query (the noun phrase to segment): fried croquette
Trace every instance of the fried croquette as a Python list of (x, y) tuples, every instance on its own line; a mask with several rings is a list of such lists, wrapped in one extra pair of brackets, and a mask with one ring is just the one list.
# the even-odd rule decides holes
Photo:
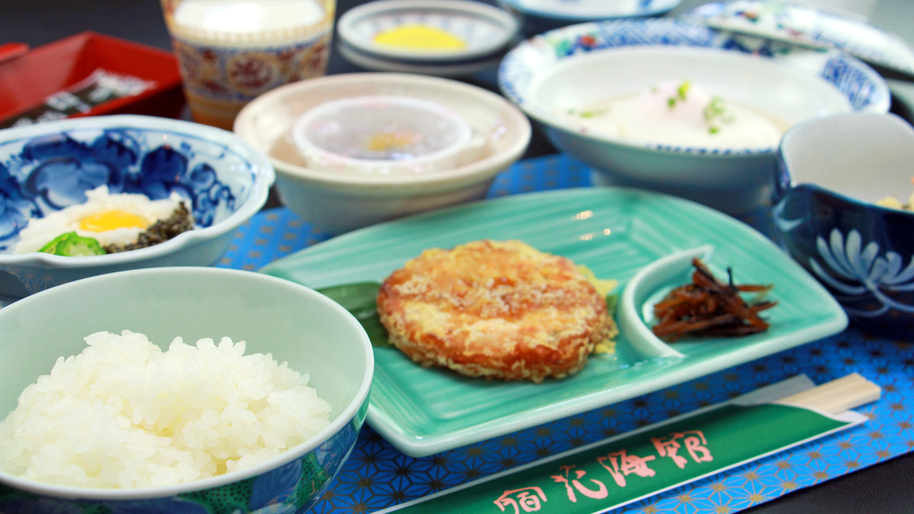
[(388, 330), (390, 342), (413, 360), (425, 366), (441, 366), (472, 377), (540, 382), (547, 377), (563, 378), (582, 369), (596, 346), (615, 336), (618, 331), (607, 309), (604, 297), (570, 259), (539, 251), (520, 241), (481, 240), (458, 246), (452, 249), (428, 249), (386, 278), (378, 292), (377, 307), (381, 322)]

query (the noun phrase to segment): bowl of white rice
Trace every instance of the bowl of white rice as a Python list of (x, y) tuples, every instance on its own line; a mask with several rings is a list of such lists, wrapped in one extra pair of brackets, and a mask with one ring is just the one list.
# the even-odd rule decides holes
[(357, 320), (341, 306), (318, 292), (291, 282), (253, 272), (201, 267), (165, 267), (118, 272), (83, 279), (42, 291), (0, 310), (0, 512), (160, 512), (190, 513), (305, 512), (325, 492), (354, 445), (366, 415), (374, 362), (369, 338)]

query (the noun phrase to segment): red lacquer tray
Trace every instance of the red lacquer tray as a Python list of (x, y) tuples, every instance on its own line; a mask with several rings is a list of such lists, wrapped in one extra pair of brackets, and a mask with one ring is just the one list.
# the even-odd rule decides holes
[(16, 123), (25, 124), (43, 115), (44, 119), (109, 114), (141, 114), (175, 118), (179, 118), (185, 103), (177, 61), (170, 51), (136, 43), (92, 32), (85, 32), (29, 50), (26, 45), (13, 43), (0, 46), (0, 128)]

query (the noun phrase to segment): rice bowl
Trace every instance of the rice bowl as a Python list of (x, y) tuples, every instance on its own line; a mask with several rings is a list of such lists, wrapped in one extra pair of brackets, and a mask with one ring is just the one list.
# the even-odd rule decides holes
[(146, 335), (163, 350), (179, 335), (188, 342), (225, 337), (246, 342), (246, 354), (268, 354), (291, 369), (309, 376), (309, 383), (331, 407), (326, 426), (309, 439), (276, 456), (235, 471), (178, 484), (125, 489), (98, 488), (44, 483), (0, 470), (0, 488), (14, 493), (0, 496), (0, 511), (38, 512), (51, 508), (79, 510), (88, 503), (117, 512), (129, 507), (137, 511), (168, 512), (187, 511), (187, 502), (198, 503), (199, 512), (235, 511), (251, 513), (268, 505), (282, 504), (305, 510), (321, 496), (348, 456), (366, 416), (373, 369), (372, 348), (363, 328), (346, 310), (319, 293), (297, 284), (252, 272), (200, 267), (168, 267), (112, 273), (80, 280), (43, 291), (0, 309), (0, 329), (4, 342), (0, 349), (0, 417), (14, 410), (20, 393), (42, 375), (48, 373), (58, 358), (78, 354), (85, 348), (84, 336), (100, 332), (123, 334), (124, 330)]

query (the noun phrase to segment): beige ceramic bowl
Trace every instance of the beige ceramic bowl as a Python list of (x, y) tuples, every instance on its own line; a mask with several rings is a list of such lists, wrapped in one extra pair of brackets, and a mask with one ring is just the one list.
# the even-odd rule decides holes
[[(323, 231), (341, 233), (400, 216), (483, 198), (497, 175), (521, 157), (528, 145), (531, 134), (530, 123), (523, 113), (498, 94), (454, 80), (410, 74), (380, 73), (356, 73), (330, 76), (306, 80), (277, 88), (252, 101), (238, 114), (233, 130), (250, 144), (268, 156), (276, 171), (276, 186), (282, 202), (301, 218)], [(399, 96), (436, 102), (459, 114), (473, 129), (474, 141), (465, 153), (463, 163), (453, 168), (420, 173), (390, 175), (347, 172), (309, 168), (292, 140), (291, 131), (298, 118), (311, 109), (329, 101), (366, 95)]]

